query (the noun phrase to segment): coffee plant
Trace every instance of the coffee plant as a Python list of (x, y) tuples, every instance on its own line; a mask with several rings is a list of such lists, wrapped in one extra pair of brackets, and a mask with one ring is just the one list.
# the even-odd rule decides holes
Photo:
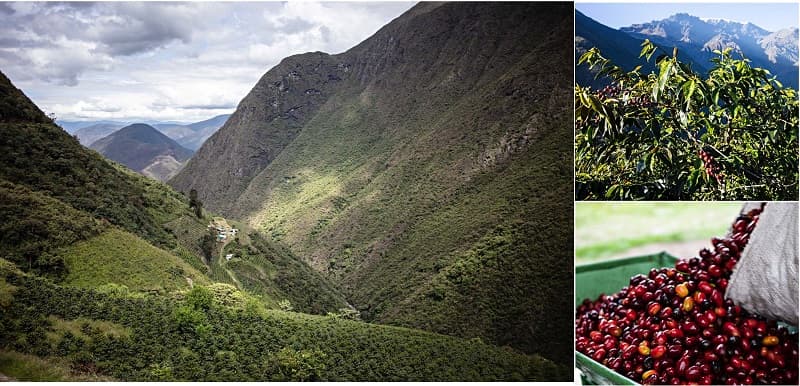
[[(599, 50), (592, 48), (580, 57), (579, 64), (587, 63), (601, 77), (607, 77), (611, 84), (599, 90), (575, 85), (575, 137), (576, 198), (587, 200), (742, 200), (747, 199), (796, 200), (798, 192), (798, 100), (796, 91), (782, 86), (768, 70), (751, 67), (747, 58), (735, 59), (729, 49), (714, 52), (713, 66), (705, 77), (692, 70), (691, 65), (677, 60), (677, 48), (671, 55), (661, 54), (655, 60), (656, 72), (642, 75), (640, 66), (626, 72), (603, 56)], [(649, 62), (660, 48), (645, 39), (640, 56)]]
[[(491, 346), (476, 340), (461, 339), (415, 330), (357, 322), (340, 318), (258, 309), (235, 301), (233, 306), (220, 301), (218, 284), (206, 288), (198, 286), (186, 294), (128, 296), (54, 284), (51, 280), (19, 271), (12, 263), (0, 258), (0, 325), (0, 352), (15, 352), (38, 356), (45, 360), (68, 364), (75, 375), (96, 374), (127, 381), (466, 381), (566, 379), (572, 370), (535, 355), (527, 356), (511, 349)], [(80, 326), (80, 335), (69, 329), (59, 328), (55, 321), (70, 325), (86, 322), (94, 326), (114, 326), (125, 333), (105, 333)]]

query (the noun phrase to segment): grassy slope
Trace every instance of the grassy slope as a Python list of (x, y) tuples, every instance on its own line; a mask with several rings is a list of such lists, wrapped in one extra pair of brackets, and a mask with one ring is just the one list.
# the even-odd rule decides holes
[(706, 203), (696, 202), (674, 203), (595, 203), (581, 202), (576, 205), (575, 216), (575, 253), (576, 259), (585, 261), (600, 258), (645, 244), (661, 242), (698, 240), (706, 240), (716, 235), (724, 234), (741, 207), (741, 203)]
[[(35, 354), (47, 360), (61, 360), (125, 380), (313, 380), (517, 380), (566, 379), (569, 371), (537, 356), (528, 356), (475, 341), (449, 337), (410, 329), (375, 325), (332, 318), (276, 311), (256, 311), (226, 308), (217, 304), (207, 311), (200, 311), (207, 327), (203, 332), (181, 329), (172, 315), (175, 309), (183, 304), (164, 297), (129, 298), (106, 295), (84, 289), (55, 286), (44, 280), (19, 272), (0, 259), (0, 275), (16, 287), (11, 304), (0, 313), (0, 339), (3, 349)], [(67, 327), (80, 323), (83, 337), (74, 335)], [(73, 322), (77, 318), (88, 318), (96, 322)], [(48, 337), (61, 334), (58, 344)], [(309, 369), (314, 370), (312, 375), (303, 375)], [(104, 326), (105, 330), (91, 326)]]
[(250, 236), (252, 241), (247, 246), (234, 242), (228, 244), (221, 255), (231, 253), (235, 256), (229, 261), (219, 260), (215, 266), (231, 272), (239, 287), (255, 294), (264, 294), (275, 301), (290, 300), (296, 311), (317, 314), (324, 314), (329, 311), (335, 311), (341, 308), (345, 308), (347, 304), (343, 296), (326, 278), (298, 259), (287, 249), (267, 240), (261, 235), (255, 233)]
[[(460, 72), (477, 71), (475, 83), (468, 86), (452, 82), (452, 74), (435, 71), (411, 78), (404, 77), (406, 68), (385, 74), (382, 84), (364, 88), (359, 84), (344, 88), (324, 105), (296, 137), (251, 184), (235, 205), (251, 222), (272, 237), (287, 243), (294, 252), (337, 281), (353, 304), (370, 320), (427, 328), (437, 332), (480, 337), (499, 344), (510, 344), (533, 353), (541, 349), (567, 363), (572, 357), (569, 347), (551, 349), (548, 343), (569, 340), (570, 298), (554, 303), (552, 298), (571, 291), (571, 198), (571, 126), (570, 99), (570, 69), (559, 68), (559, 55), (569, 62), (571, 43), (558, 32), (550, 34), (535, 43), (542, 46), (517, 59), (496, 55), (480, 69), (459, 67)], [(423, 295), (441, 284), (440, 272), (458, 263), (469, 250), (482, 244), (499, 227), (509, 228), (515, 235), (512, 249), (502, 251), (503, 268), (475, 267), (464, 274), (481, 286), (462, 287), (446, 302), (433, 301)], [(542, 315), (564, 315), (563, 320), (542, 324)], [(540, 240), (552, 248), (539, 250), (530, 240)], [(542, 291), (530, 292), (534, 281)], [(516, 147), (524, 136), (528, 142)]]
[[(5, 219), (0, 225), (0, 231), (4, 236), (1, 243), (5, 257), (34, 272), (47, 275), (70, 284), (85, 286), (97, 286), (109, 283), (124, 284), (135, 290), (154, 289), (158, 288), (170, 290), (189, 286), (183, 276), (188, 276), (200, 283), (205, 283), (209, 280), (187, 264), (162, 249), (157, 248), (135, 235), (101, 222), (59, 200), (0, 179), (0, 218)], [(29, 268), (29, 257), (34, 258)]]
[(195, 284), (207, 284), (211, 281), (203, 274), (181, 259), (163, 250), (150, 245), (144, 240), (130, 233), (117, 229), (111, 229), (96, 237), (70, 245), (57, 252), (67, 262), (68, 272), (64, 284), (90, 288), (112, 283), (124, 285), (133, 290), (142, 291), (169, 291), (188, 288), (189, 284), (185, 278), (191, 278)]
[(17, 381), (30, 382), (58, 382), (115, 381), (111, 378), (106, 376), (101, 376), (90, 374), (78, 375), (72, 374), (68, 364), (62, 360), (53, 358), (45, 359), (32, 355), (11, 351), (0, 350), (0, 373), (13, 378)]
[[(565, 268), (565, 262), (571, 262), (571, 213), (563, 209), (568, 206), (569, 186), (555, 186), (548, 183), (560, 174), (568, 173), (554, 152), (530, 152), (525, 155), (536, 160), (517, 160), (496, 174), (480, 176), (477, 182), (481, 188), (461, 195), (445, 209), (433, 213), (409, 234), (409, 244), (422, 243), (437, 246), (450, 246), (454, 252), (441, 251), (444, 257), (433, 263), (421, 259), (416, 267), (438, 272), (378, 320), (464, 336), (481, 336), (497, 343), (523, 347), (553, 358), (568, 358), (570, 354), (560, 347), (570, 325), (561, 311), (571, 302), (562, 295), (571, 292), (572, 272)], [(464, 223), (473, 232), (482, 232), (475, 240), (466, 239), (463, 246), (453, 245), (453, 235), (464, 231)], [(496, 201), (496, 197), (505, 197), (500, 203), (485, 207), (487, 214), (471, 221), (466, 220), (475, 206)], [(561, 133), (554, 131), (539, 139), (539, 145), (561, 146)], [(410, 250), (394, 252), (406, 259), (411, 258)], [(404, 272), (404, 276), (414, 276), (414, 272)]]

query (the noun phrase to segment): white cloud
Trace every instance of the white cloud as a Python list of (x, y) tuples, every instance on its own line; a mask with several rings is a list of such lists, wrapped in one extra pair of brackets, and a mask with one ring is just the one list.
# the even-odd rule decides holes
[(0, 12), (0, 68), (44, 110), (55, 113), (61, 119), (107, 119), (128, 120), (147, 119), (192, 121), (231, 111), (266, 71), (287, 56), (311, 51), (342, 52), (363, 40), (413, 5), (409, 3), (167, 3), (24, 3), (0, 3), (5, 11)]

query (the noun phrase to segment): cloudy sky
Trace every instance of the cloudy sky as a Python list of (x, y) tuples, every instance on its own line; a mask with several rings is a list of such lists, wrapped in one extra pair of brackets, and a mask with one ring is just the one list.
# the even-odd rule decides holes
[(139, 2), (59, 3), (0, 2), (0, 69), (42, 109), (62, 120), (155, 120), (196, 121), (231, 112), (262, 75), (286, 56), (312, 51), (340, 53), (360, 42), (411, 7), (414, 3), (402, 2), (378, 3), (319, 3), (303, 2), (281, 3), (143, 3)]

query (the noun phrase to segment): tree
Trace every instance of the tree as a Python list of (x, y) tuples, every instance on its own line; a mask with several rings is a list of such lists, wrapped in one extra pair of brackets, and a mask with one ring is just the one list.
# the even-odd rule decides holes
[(202, 202), (198, 201), (197, 201), (195, 206), (194, 207), (194, 212), (197, 218), (201, 218), (203, 217)]
[(197, 310), (206, 311), (210, 309), (214, 304), (214, 293), (208, 288), (199, 285), (193, 287), (188, 293), (186, 299), (188, 305), (192, 308)]
[[(713, 67), (705, 77), (693, 71), (689, 65), (677, 60), (677, 49), (670, 55), (660, 54), (655, 61), (657, 73), (640, 74), (640, 66), (627, 73), (600, 54), (599, 50), (592, 48), (578, 59), (611, 80), (611, 84), (600, 90), (575, 85), (576, 199), (722, 200), (751, 199), (793, 200), (798, 194), (798, 103), (796, 90), (782, 86), (766, 69), (750, 67), (748, 59), (733, 59), (730, 49), (714, 52)], [(646, 39), (640, 56), (649, 61), (658, 48)]]
[(196, 189), (191, 189), (189, 195), (190, 202), (189, 203), (190, 208), (194, 208), (194, 210), (196, 217), (201, 218), (202, 218), (202, 208), (203, 204), (202, 203), (197, 197), (197, 193)]
[(213, 257), (216, 252), (216, 237), (211, 231), (203, 236), (201, 240), (201, 247), (204, 254), (207, 260), (208, 264), (211, 264)]

